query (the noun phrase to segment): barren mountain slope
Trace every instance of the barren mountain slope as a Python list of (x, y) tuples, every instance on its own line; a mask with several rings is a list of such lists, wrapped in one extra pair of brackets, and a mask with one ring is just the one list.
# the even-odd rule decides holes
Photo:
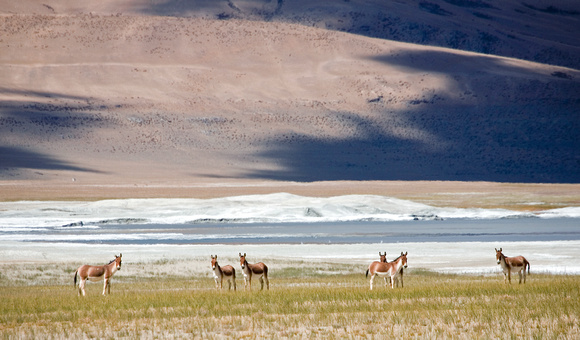
[(112, 14), (163, 16), (215, 19), (240, 19), (273, 22), (297, 23), (309, 27), (324, 28), (384, 39), (450, 48), (503, 56), (580, 69), (580, 35), (576, 33), (580, 28), (580, 2), (567, 0), (322, 0), (155, 0), (103, 0), (99, 1), (53, 0), (12, 1), (1, 0), (0, 12), (11, 14), (44, 14), (53, 15), (91, 13), (103, 15)]
[[(140, 2), (128, 2), (114, 14), (113, 1), (90, 2), (80, 9), (75, 1), (14, 4), (0, 16), (0, 179), (40, 179), (54, 182), (127, 183), (168, 183), (179, 180), (266, 179), (301, 181), (330, 180), (444, 180), (528, 182), (579, 182), (580, 76), (579, 70), (443, 48), (411, 44), (289, 23), (240, 19), (217, 20), (205, 13), (204, 18), (159, 16), (149, 6), (136, 10)], [(428, 11), (417, 11), (419, 17), (433, 15)]]

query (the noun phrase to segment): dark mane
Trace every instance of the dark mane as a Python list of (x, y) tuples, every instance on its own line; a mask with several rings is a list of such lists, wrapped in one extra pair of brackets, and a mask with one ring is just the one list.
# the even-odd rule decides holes
[(401, 255), (399, 256), (390, 262), (395, 262), (404, 255)]

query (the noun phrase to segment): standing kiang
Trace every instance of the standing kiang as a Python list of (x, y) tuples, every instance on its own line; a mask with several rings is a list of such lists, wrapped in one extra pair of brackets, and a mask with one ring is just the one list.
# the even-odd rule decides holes
[[(364, 277), (368, 277), (368, 275), (371, 270), (371, 268), (377, 268), (377, 266), (380, 266), (380, 263), (386, 263), (388, 262), (386, 257), (387, 253), (385, 251), (383, 255), (383, 253), (379, 252), (379, 261), (373, 261), (369, 266), (369, 267), (366, 272), (366, 276)], [(388, 284), (388, 278), (390, 278), (386, 275), (384, 276), (385, 286), (389, 285)], [(371, 290), (372, 288), (372, 282), (371, 284)]]
[(265, 264), (261, 262), (253, 264), (248, 263), (246, 259), (246, 253), (243, 254), (239, 253), (240, 263), (244, 277), (244, 286), (245, 290), (249, 284), (250, 291), (251, 289), (251, 282), (253, 275), (258, 276), (261, 284), (261, 291), (264, 287), (264, 281), (266, 282), (267, 290), (269, 290), (268, 268)]
[(398, 258), (391, 262), (383, 262), (375, 261), (370, 264), (366, 274), (367, 278), (369, 273), (371, 274), (370, 285), (370, 289), (373, 290), (373, 283), (376, 276), (384, 277), (385, 281), (385, 285), (387, 285), (387, 278), (389, 277), (391, 281), (391, 288), (394, 288), (396, 280), (401, 279), (402, 284), (402, 278), (403, 268), (407, 268), (407, 252), (401, 252), (401, 254)]
[(511, 276), (512, 272), (518, 272), (519, 276), (519, 283), (522, 284), (522, 275), (525, 284), (526, 278), (526, 266), (527, 268), (527, 274), (530, 275), (530, 264), (523, 256), (507, 257), (502, 253), (502, 247), (498, 250), (496, 247), (496, 261), (501, 267), (503, 271), (504, 275), (504, 282), (508, 283), (508, 280), (511, 285)]
[(104, 280), (104, 285), (102, 295), (110, 294), (110, 281), (112, 277), (117, 271), (121, 269), (121, 263), (122, 253), (118, 256), (115, 255), (115, 259), (109, 262), (108, 264), (99, 266), (87, 265), (83, 265), (79, 267), (75, 273), (74, 278), (74, 284), (76, 287), (77, 279), (77, 274), (79, 275), (80, 281), (78, 289), (79, 289), (79, 295), (86, 296), (85, 287), (86, 280), (96, 282)]
[(233, 285), (234, 292), (236, 290), (235, 273), (235, 269), (231, 265), (227, 265), (222, 267), (218, 264), (217, 255), (211, 255), (211, 265), (216, 286), (216, 289), (223, 289), (223, 283), (224, 279), (228, 282), (229, 286), (227, 287), (229, 291)]

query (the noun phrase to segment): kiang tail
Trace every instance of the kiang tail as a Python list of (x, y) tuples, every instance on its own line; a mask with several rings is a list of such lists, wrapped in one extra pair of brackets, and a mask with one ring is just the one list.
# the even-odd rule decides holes
[(365, 277), (368, 277), (369, 272), (368, 268), (365, 275)]
[(74, 285), (76, 288), (77, 280), (77, 275), (78, 271), (79, 270), (75, 271), (74, 278)]

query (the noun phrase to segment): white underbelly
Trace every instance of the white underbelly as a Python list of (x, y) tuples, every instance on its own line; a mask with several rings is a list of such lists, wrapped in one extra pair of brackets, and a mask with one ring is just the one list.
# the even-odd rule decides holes
[(89, 276), (88, 279), (89, 280), (92, 282), (97, 282), (103, 280), (104, 276), (93, 277)]
[(376, 275), (382, 277), (389, 276), (391, 275), (389, 271), (385, 272), (376, 272)]

